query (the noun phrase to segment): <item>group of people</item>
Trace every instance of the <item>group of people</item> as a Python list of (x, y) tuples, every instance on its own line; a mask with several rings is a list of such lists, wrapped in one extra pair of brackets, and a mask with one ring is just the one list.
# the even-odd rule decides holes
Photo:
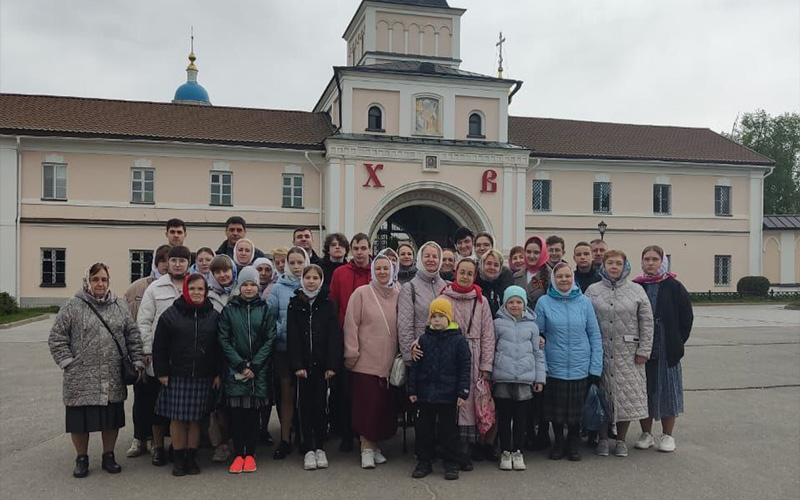
[[(523, 450), (549, 449), (549, 459), (579, 460), (585, 402), (590, 386), (595, 386), (604, 401), (606, 420), (588, 440), (598, 456), (628, 456), (627, 433), (631, 422), (638, 419), (641, 429), (635, 448), (675, 451), (674, 424), (684, 405), (680, 361), (694, 320), (688, 292), (670, 271), (663, 249), (653, 244), (641, 251), (641, 275), (629, 281), (632, 265), (624, 251), (608, 248), (604, 241), (578, 242), (573, 247), (574, 267), (565, 260), (565, 241), (557, 236), (532, 236), (505, 256), (494, 248), (493, 235), (460, 227), (452, 237), (454, 249), (429, 241), (416, 248), (409, 242), (374, 253), (368, 236), (360, 232), (349, 239), (337, 232), (326, 237), (319, 258), (309, 228), (295, 229), (291, 246), (262, 253), (246, 235), (246, 222), (233, 216), (226, 222), (226, 238), (216, 251), (204, 246), (192, 253), (185, 245), (186, 225), (176, 218), (167, 222), (167, 243), (154, 251), (150, 275), (131, 284), (121, 300), (111, 291), (109, 267), (97, 262), (87, 270), (81, 290), (59, 311), (48, 340), (53, 358), (64, 373), (66, 424), (77, 453), (74, 477), (85, 477), (89, 472), (88, 445), (90, 432), (102, 432), (102, 468), (112, 474), (122, 471), (113, 454), (118, 431), (125, 423), (126, 379), (134, 378), (134, 439), (126, 456), (137, 457), (150, 451), (153, 465), (172, 463), (175, 476), (200, 473), (196, 452), (205, 434), (214, 448), (212, 461), (229, 462), (229, 473), (256, 472), (256, 443), (273, 443), (267, 427), (274, 405), (280, 422), (280, 438), (272, 458), (285, 459), (296, 445), (306, 470), (329, 467), (324, 445), (331, 434), (341, 436), (340, 450), (348, 453), (359, 439), (362, 467), (368, 470), (388, 461), (380, 445), (395, 435), (401, 411), (415, 424), (416, 479), (431, 474), (436, 457), (442, 460), (446, 479), (456, 479), (481, 459), (499, 463), (500, 470), (525, 470)], [(653, 437), (653, 418), (662, 422), (662, 436)]]

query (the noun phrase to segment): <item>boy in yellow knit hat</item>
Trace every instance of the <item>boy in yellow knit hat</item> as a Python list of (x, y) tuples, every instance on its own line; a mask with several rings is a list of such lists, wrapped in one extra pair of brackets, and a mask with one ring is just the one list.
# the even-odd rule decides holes
[[(429, 325), (418, 341), (424, 356), (415, 362), (409, 371), (408, 392), (410, 402), (417, 403), (419, 412), (416, 421), (415, 450), (418, 462), (412, 474), (413, 478), (422, 478), (432, 472), (432, 462), (435, 457), (435, 445), (437, 438), (441, 447), (446, 479), (451, 480), (458, 479), (458, 466), (463, 460), (458, 450), (458, 408), (469, 397), (471, 356), (468, 344), (457, 324), (453, 322), (452, 305), (447, 299), (441, 297), (432, 301), (429, 307)], [(436, 437), (437, 421), (439, 433)]]

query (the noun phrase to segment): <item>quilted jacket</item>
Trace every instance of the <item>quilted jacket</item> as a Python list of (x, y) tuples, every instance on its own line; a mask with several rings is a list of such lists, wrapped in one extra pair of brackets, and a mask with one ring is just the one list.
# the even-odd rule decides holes
[(412, 361), (411, 348), (412, 343), (423, 335), (428, 325), (429, 305), (446, 286), (446, 282), (438, 275), (434, 278), (426, 278), (419, 272), (413, 279), (401, 288), (398, 301), (397, 322), (398, 335), (401, 352), (405, 361)]
[(539, 333), (533, 311), (527, 308), (521, 319), (517, 320), (509, 313), (505, 307), (501, 307), (494, 322), (496, 345), (492, 377), (492, 382), (516, 383), (529, 384), (540, 383), (544, 384), (546, 380), (546, 372), (545, 357), (543, 351), (539, 349)]

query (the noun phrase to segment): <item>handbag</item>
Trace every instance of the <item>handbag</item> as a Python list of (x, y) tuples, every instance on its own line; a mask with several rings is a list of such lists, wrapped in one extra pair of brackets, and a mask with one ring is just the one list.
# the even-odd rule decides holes
[(98, 318), (110, 334), (118, 351), (121, 358), (120, 365), (120, 371), (123, 384), (127, 386), (135, 384), (139, 378), (139, 373), (133, 363), (129, 355), (123, 351), (119, 343), (115, 337), (110, 327), (94, 306), (89, 302), (83, 299), (82, 299)]
[[(396, 387), (404, 387), (407, 380), (407, 368), (403, 359), (402, 354), (397, 354), (393, 360), (388, 381), (389, 384)], [(374, 290), (370, 285), (370, 290), (372, 293), (385, 324), (388, 333), (391, 335), (387, 319), (381, 307)]]
[(477, 428), (480, 435), (485, 435), (492, 427), (495, 423), (496, 419), (495, 410), (495, 404), (491, 394), (490, 386), (487, 380), (482, 377), (476, 382), (475, 401), (475, 412)]

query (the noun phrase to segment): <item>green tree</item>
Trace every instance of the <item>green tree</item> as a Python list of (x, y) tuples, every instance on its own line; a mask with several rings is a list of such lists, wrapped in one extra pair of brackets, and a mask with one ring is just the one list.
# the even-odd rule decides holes
[(761, 109), (754, 112), (745, 113), (734, 130), (731, 138), (749, 148), (774, 160), (775, 166), (773, 173), (766, 179), (764, 191), (764, 214), (800, 214), (800, 113), (785, 113), (773, 117)]

